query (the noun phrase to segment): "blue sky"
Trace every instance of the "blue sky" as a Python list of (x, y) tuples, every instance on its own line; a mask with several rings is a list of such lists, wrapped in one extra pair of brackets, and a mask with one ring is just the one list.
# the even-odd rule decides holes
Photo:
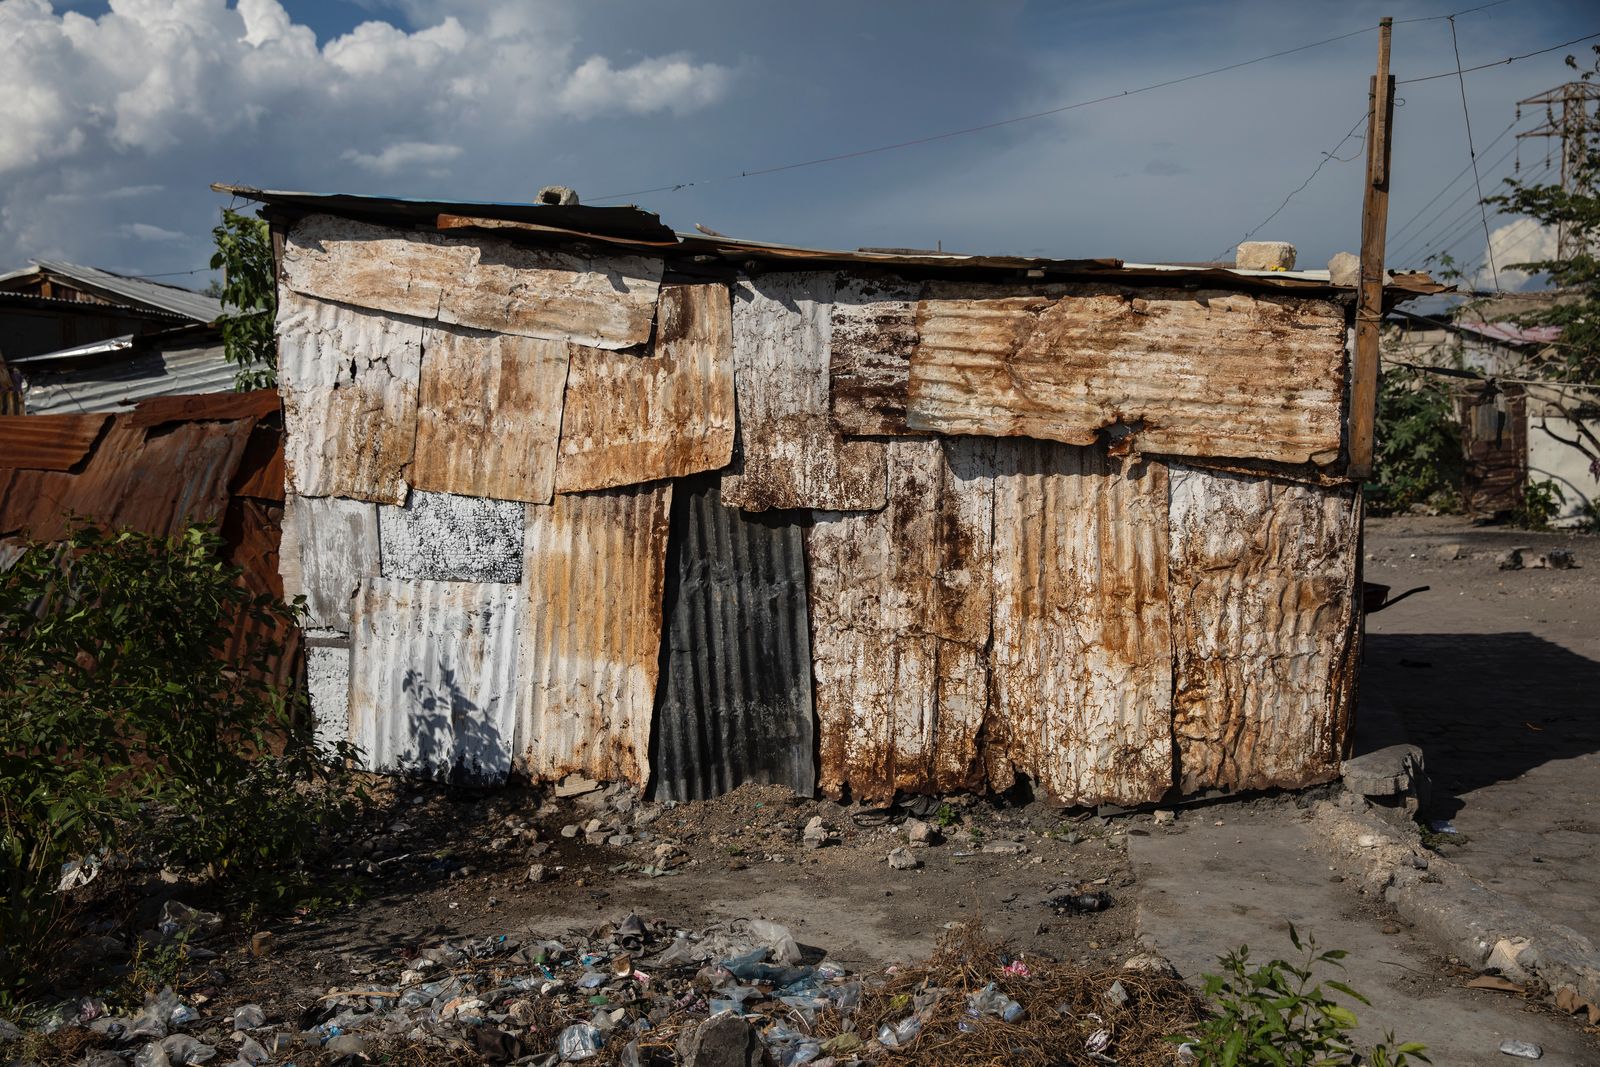
[[(1086, 2), (1082, 3), (608, 2), (449, 0), (122, 0), (72, 3), (0, 0), (0, 269), (55, 256), (149, 275), (203, 267), (220, 198), (206, 189), (216, 179), (272, 187), (467, 199), (528, 200), (541, 184), (571, 184), (586, 198), (715, 177), (724, 179), (636, 198), (679, 230), (700, 223), (733, 235), (824, 246), (918, 246), (985, 252), (1189, 262), (1216, 256), (1269, 214), (1362, 115), (1377, 42), (1375, 32), (1173, 87), (963, 137), (760, 177), (727, 179), (732, 174), (939, 133), (1142, 86), (1375, 25), (1382, 14), (1415, 19), (1475, 6), (1474, 0), (1372, 4)], [(1401, 87), (1395, 134), (1392, 228), (1397, 229), (1468, 162), (1459, 86), (1453, 78)], [(1356, 136), (1258, 237), (1295, 241), (1307, 267), (1358, 244), (1362, 159)], [(1600, 11), (1581, 3), (1515, 0), (1456, 17), (1462, 62), (1469, 67), (1600, 31)], [(1516, 100), (1569, 79), (1562, 57), (1580, 46), (1465, 75), (1486, 190), (1517, 162), (1510, 133)], [(1485, 252), (1481, 221), (1473, 233), (1469, 197), (1428, 226), (1422, 224), (1466, 186), (1460, 182), (1390, 247), (1419, 263), (1430, 239), (1473, 261)], [(1393, 67), (1400, 79), (1454, 69), (1449, 22), (1438, 20), (1396, 26)], [(1523, 144), (1523, 174), (1544, 167), (1544, 143)], [(1502, 259), (1539, 235), (1526, 226), (1508, 232)], [(205, 273), (172, 278), (203, 285)]]

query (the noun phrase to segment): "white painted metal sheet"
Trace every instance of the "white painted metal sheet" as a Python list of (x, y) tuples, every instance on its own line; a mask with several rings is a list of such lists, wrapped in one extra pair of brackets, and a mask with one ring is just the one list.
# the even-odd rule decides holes
[(842, 439), (829, 417), (829, 336), (835, 274), (831, 272), (795, 272), (744, 279), (735, 285), (732, 324), (738, 424), (738, 436), (733, 465), (722, 483), (722, 501), (727, 505), (753, 511), (787, 508), (839, 510), (877, 509), (885, 504), (886, 476), (884, 445), (880, 442)]
[(335, 643), (321, 641), (308, 637), (305, 649), (307, 689), (316, 745), (325, 752), (332, 753), (336, 745), (350, 740), (349, 698), (350, 660), (351, 655), (348, 640), (342, 637)]
[(650, 353), (614, 352), (574, 346), (565, 394), (555, 489), (563, 493), (633, 484), (723, 468), (731, 461), (735, 428), (731, 320), (728, 288), (722, 284), (668, 285), (661, 289), (656, 335)]
[(571, 251), (520, 245), (488, 236), (461, 237), (401, 230), (320, 214), (300, 219), (289, 230), (283, 257), (284, 282), (294, 292), (391, 313), (509, 334), (573, 342), (600, 348), (622, 348), (645, 342), (649, 337), (663, 265), (659, 258), (599, 253), (584, 256)]
[(339, 496), (390, 503), (402, 503), (407, 491), (406, 470), (412, 461), (416, 434), (416, 402), (423, 330), (421, 324), (284, 292), (280, 294), (277, 323), (280, 391), (283, 395), (287, 490), (308, 497)]
[(284, 503), (279, 561), (286, 599), (305, 595), (307, 612), (305, 625), (349, 632), (352, 600), (362, 580), (381, 574), (377, 506), (369, 502), (334, 497), (316, 498), (288, 495)]
[(942, 793), (982, 787), (984, 770), (977, 750), (988, 698), (987, 645), (990, 637), (994, 442), (975, 438), (898, 440), (888, 443), (888, 505), (877, 512), (818, 513), (807, 535), (816, 705), (820, 737), (819, 785), (827, 793), (886, 803), (899, 791)]
[(431, 327), (424, 331), (417, 415), (416, 456), (410, 479), (414, 487), (469, 496), (547, 503), (552, 494), (570, 347), (567, 342), (486, 333), (453, 327)]
[(1103, 448), (1025, 441), (998, 443), (994, 508), (992, 700), (985, 733), (991, 788), (1005, 789), (1015, 773), (1025, 773), (1060, 803), (1152, 803), (1170, 786), (1172, 762), (1172, 644), (1168, 614), (1167, 519), (1168, 476), (1164, 464), (1109, 457)]
[(1360, 503), (1353, 491), (1174, 465), (1171, 482), (1171, 612), (1176, 661), (1175, 730), (1183, 790), (1300, 787), (1336, 777), (1350, 718), (1358, 646), (1356, 604)]
[(525, 505), (517, 501), (505, 501), (414, 490), (405, 507), (383, 506), (377, 508), (383, 577), (446, 581), (513, 583), (521, 579)]
[(649, 738), (659, 665), (664, 574), (672, 489), (671, 482), (558, 496), (551, 505), (528, 505), (524, 575), (527, 614), (522, 624), (520, 708), (515, 739), (518, 767), (535, 780), (550, 780), (575, 772), (600, 780), (630, 781), (642, 789), (649, 777)]
[(922, 284), (887, 275), (840, 274), (833, 304), (829, 364), (831, 384), (831, 413), (834, 426), (842, 433), (856, 435), (926, 435), (926, 431), (908, 430), (905, 421), (909, 364), (917, 342), (916, 312)]
[(1028, 437), (1087, 446), (1110, 435), (1131, 452), (1270, 460), (1287, 463), (1330, 463), (1340, 455), (1345, 374), (1344, 311), (1332, 301), (1216, 290), (1132, 289), (1100, 284), (1046, 285), (1020, 294), (1015, 285), (930, 282), (916, 317), (918, 338), (910, 366), (907, 423), (913, 428), (943, 432)]
[(491, 783), (504, 780), (511, 766), (512, 738), (517, 716), (517, 669), (520, 586), (405, 580), (379, 577), (362, 582), (353, 616), (349, 708), (351, 738), (365, 753), (369, 770)]

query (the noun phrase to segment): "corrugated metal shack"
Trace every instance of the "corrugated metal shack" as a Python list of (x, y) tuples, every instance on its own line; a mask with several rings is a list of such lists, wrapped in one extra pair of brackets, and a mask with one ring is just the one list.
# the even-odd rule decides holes
[[(274, 391), (151, 398), (130, 411), (117, 413), (0, 416), (0, 566), (14, 559), (24, 540), (55, 541), (65, 538), (75, 519), (89, 520), (108, 530), (130, 528), (158, 536), (175, 536), (191, 522), (212, 522), (227, 544), (227, 559), (244, 570), (244, 581), (253, 593), (283, 597), (278, 558), (284, 482), (280, 404)], [(276, 681), (289, 682), (297, 673), (299, 633), (290, 626), (278, 634), (288, 653), (275, 664)], [(247, 641), (255, 640), (258, 624), (242, 618), (224, 653), (236, 659)]]
[[(511, 773), (627, 780), (667, 798), (707, 797), (749, 780), (885, 803), (897, 793), (1006, 789), (1023, 779), (1058, 802), (1136, 804), (1203, 790), (1297, 786), (1333, 778), (1349, 731), (1358, 655), (1361, 499), (1343, 472), (1352, 294), (1314, 276), (925, 253), (828, 252), (672, 233), (637, 209), (429, 203), (226, 188), (267, 204), (280, 256), (280, 378), (286, 429), (285, 585), (308, 596), (311, 695), (320, 718), (364, 747), (373, 768), (494, 780)], [(1403, 277), (1394, 292), (1429, 290), (1425, 278)]]

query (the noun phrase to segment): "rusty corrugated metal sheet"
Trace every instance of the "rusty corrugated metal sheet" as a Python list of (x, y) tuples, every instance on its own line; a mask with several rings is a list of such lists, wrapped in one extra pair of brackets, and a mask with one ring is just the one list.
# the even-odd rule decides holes
[(671, 482), (559, 496), (549, 505), (528, 505), (523, 585), (527, 593), (519, 683), (520, 710), (515, 738), (518, 767), (537, 781), (576, 772), (601, 780), (626, 780), (643, 787), (648, 780), (650, 725), (659, 668), (662, 598), (672, 492)]
[(377, 506), (369, 502), (339, 498), (289, 497), (285, 500), (279, 561), (285, 597), (306, 597), (306, 626), (350, 631), (352, 601), (362, 581), (381, 574)]
[(1102, 285), (1049, 285), (1019, 295), (1015, 286), (931, 283), (918, 309), (918, 345), (911, 359), (907, 423), (917, 429), (1042, 439), (1086, 446), (1102, 439), (1109, 428), (1126, 427), (1133, 451), (1180, 455), (1253, 458), (1288, 463), (1331, 462), (1340, 455), (1346, 332), (1343, 309), (1331, 301), (1215, 290), (1133, 289)]
[(297, 293), (375, 310), (502, 333), (578, 343), (599, 348), (622, 348), (644, 343), (649, 337), (663, 265), (660, 258), (632, 255), (580, 255), (575, 252), (529, 247), (482, 236), (467, 239), (395, 229), (326, 215), (312, 215), (290, 226), (283, 256), (283, 274), (287, 287)]
[(36, 470), (69, 471), (86, 457), (110, 419), (108, 414), (84, 415), (0, 415), (0, 466)]
[(856, 276), (840, 275), (833, 306), (830, 351), (831, 409), (834, 426), (844, 434), (889, 435), (918, 434), (905, 426), (907, 380), (910, 357), (917, 344), (916, 311), (921, 284), (889, 276)]
[(502, 583), (513, 583), (521, 580), (525, 505), (518, 501), (505, 501), (414, 490), (405, 507), (378, 506), (378, 530), (383, 576), (394, 578)]
[(1454, 398), (1461, 434), (1465, 465), (1462, 488), (1462, 504), (1469, 514), (1490, 516), (1514, 510), (1522, 505), (1528, 465), (1527, 428), (1527, 406), (1524, 386), (1516, 384), (1461, 383)]
[(888, 443), (888, 505), (875, 513), (819, 513), (807, 535), (822, 790), (886, 804), (897, 792), (945, 792), (982, 787), (984, 773), (978, 747), (989, 696), (987, 656), (993, 601), (991, 581), (995, 442), (974, 437), (938, 440), (898, 440)]
[(279, 379), (284, 411), (286, 480), (289, 491), (307, 497), (340, 496), (387, 503), (403, 503), (407, 492), (406, 472), (413, 459), (417, 427), (416, 407), (423, 327), (417, 323), (282, 291), (278, 306)]
[(1352, 687), (1360, 506), (1355, 491), (1173, 466), (1171, 480), (1171, 611), (1175, 657), (1174, 724), (1183, 791), (1301, 786), (1335, 777), (1347, 728)]
[(877, 509), (885, 503), (885, 456), (882, 442), (842, 439), (829, 417), (829, 336), (835, 274), (831, 272), (799, 272), (742, 280), (734, 288), (733, 329), (738, 435), (733, 465), (722, 483), (722, 503), (753, 511), (788, 508), (839, 510)]
[(410, 477), (414, 487), (464, 495), (544, 503), (550, 500), (555, 476), (557, 444), (562, 432), (563, 391), (568, 378), (568, 342), (431, 327), (424, 332), (417, 413), (415, 458)]
[(348, 713), (350, 737), (363, 750), (368, 769), (483, 782), (504, 781), (511, 764), (513, 730), (517, 720), (517, 669), (520, 591), (516, 585), (404, 580), (379, 577), (363, 581), (353, 609)]
[(812, 796), (816, 780), (806, 566), (802, 525), (789, 517), (780, 519), (727, 507), (719, 499), (720, 475), (713, 473), (683, 479), (674, 484), (665, 594), (665, 646), (651, 741), (653, 796), (660, 800), (709, 799), (747, 782), (783, 784), (803, 796)]
[(560, 428), (560, 452), (556, 470), (556, 490), (562, 493), (619, 486), (719, 469), (731, 461), (735, 428), (731, 317), (728, 288), (720, 284), (662, 286), (653, 350), (650, 354), (622, 353), (574, 346)]
[(1054, 798), (1065, 803), (1147, 803), (1160, 799), (1172, 781), (1172, 640), (1168, 612), (1167, 513), (1168, 473), (1160, 462), (1111, 458), (1103, 448), (1024, 441), (998, 443), (994, 509), (994, 603), (991, 700), (984, 740), (991, 788), (1006, 789), (1013, 774), (1025, 774)]
[(217, 393), (152, 397), (138, 403), (131, 416), (133, 424), (139, 426), (153, 426), (175, 421), (228, 421), (240, 419), (263, 419), (280, 411), (280, 398), (275, 390), (263, 389), (234, 393)]

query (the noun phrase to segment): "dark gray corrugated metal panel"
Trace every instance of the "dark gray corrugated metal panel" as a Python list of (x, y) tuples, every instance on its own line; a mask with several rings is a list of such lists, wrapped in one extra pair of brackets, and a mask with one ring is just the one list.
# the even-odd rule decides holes
[[(38, 260), (37, 267), (43, 271), (60, 275), (89, 287), (121, 297), (130, 304), (154, 308), (204, 323), (212, 322), (223, 313), (220, 300), (201, 293), (175, 286), (135, 277), (121, 275), (95, 268), (61, 261)], [(19, 275), (26, 272), (13, 272)]]
[(161, 353), (145, 351), (128, 357), (52, 370), (47, 362), (36, 359), (22, 368), (27, 379), (26, 402), (29, 414), (45, 414), (123, 411), (150, 397), (233, 392), (236, 367), (224, 360), (221, 344), (169, 350)]
[(676, 482), (669, 541), (665, 612), (668, 622), (652, 737), (653, 793), (656, 799), (706, 799), (747, 782), (783, 784), (804, 796), (813, 795), (816, 779), (807, 583), (802, 524), (794, 513), (752, 514), (720, 504), (720, 475), (712, 472)]

